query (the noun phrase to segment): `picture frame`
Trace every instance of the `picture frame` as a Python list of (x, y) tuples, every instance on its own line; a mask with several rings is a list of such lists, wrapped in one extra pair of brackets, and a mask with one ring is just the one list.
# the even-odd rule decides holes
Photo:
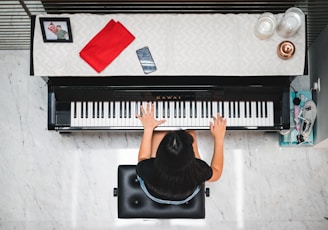
[(69, 43), (73, 42), (73, 38), (71, 29), (70, 20), (69, 18), (59, 17), (45, 17), (41, 18), (42, 17), (39, 18), (43, 39), (44, 42), (60, 42)]

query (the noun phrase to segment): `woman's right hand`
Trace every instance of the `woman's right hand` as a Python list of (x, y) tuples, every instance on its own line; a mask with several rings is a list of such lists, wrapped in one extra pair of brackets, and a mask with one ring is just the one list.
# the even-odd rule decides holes
[(220, 115), (218, 112), (217, 117), (213, 116), (213, 120), (210, 124), (210, 131), (213, 137), (218, 140), (222, 140), (223, 141), (226, 131), (226, 126), (227, 120)]
[(145, 130), (153, 130), (158, 126), (164, 123), (167, 120), (156, 120), (154, 117), (154, 104), (152, 103), (147, 103), (146, 106), (141, 105), (141, 116), (140, 114), (136, 114), (136, 117), (141, 121), (143, 126)]

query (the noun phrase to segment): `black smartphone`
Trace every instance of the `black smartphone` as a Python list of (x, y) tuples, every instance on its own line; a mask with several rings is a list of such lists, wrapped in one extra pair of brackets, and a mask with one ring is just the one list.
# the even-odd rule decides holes
[(139, 61), (143, 70), (145, 74), (148, 74), (157, 70), (157, 68), (150, 52), (149, 47), (146, 46), (146, 47), (141, 48), (136, 51)]

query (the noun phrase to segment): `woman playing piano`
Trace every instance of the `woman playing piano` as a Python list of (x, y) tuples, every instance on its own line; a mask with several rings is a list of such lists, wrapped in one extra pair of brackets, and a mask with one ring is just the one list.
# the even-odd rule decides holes
[(221, 177), (223, 166), (223, 146), (226, 129), (226, 120), (222, 118), (219, 113), (213, 120), (210, 125), (210, 131), (214, 139), (214, 152), (212, 158), (211, 165), (200, 159), (195, 132), (182, 130), (166, 132), (154, 132), (154, 129), (165, 122), (165, 120), (156, 120), (154, 117), (154, 104), (148, 104), (141, 107), (141, 114), (136, 114), (144, 126), (144, 131), (139, 151), (138, 158), (137, 173), (140, 186), (149, 198), (159, 203), (179, 205), (185, 203), (193, 198), (198, 192), (202, 184), (206, 181), (216, 181)]

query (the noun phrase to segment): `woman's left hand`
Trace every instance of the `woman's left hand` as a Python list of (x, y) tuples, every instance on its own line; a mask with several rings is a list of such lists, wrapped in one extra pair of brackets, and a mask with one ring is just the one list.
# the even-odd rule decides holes
[(137, 114), (136, 115), (137, 118), (141, 121), (143, 126), (145, 130), (148, 129), (154, 130), (156, 127), (164, 123), (167, 120), (156, 120), (154, 117), (154, 104), (152, 103), (147, 103), (144, 107), (142, 104), (141, 109), (141, 115)]

